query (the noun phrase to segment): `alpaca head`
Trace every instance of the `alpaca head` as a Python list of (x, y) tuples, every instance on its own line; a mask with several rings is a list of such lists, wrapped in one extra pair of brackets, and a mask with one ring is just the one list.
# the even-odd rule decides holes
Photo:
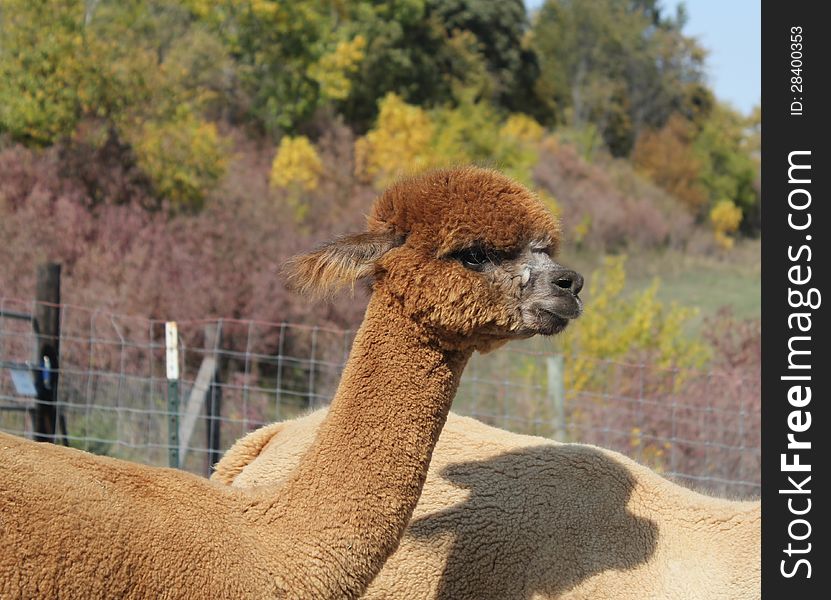
[(364, 277), (372, 278), (374, 293), (384, 293), (393, 308), (418, 323), (450, 345), (462, 344), (484, 350), (514, 338), (558, 333), (581, 312), (582, 276), (554, 261), (559, 241), (559, 224), (536, 197), (523, 186), (495, 171), (470, 167), (434, 171), (397, 182), (377, 199), (368, 218), (368, 232), (338, 238), (309, 254), (295, 258), (287, 269), (293, 287), (322, 295)]

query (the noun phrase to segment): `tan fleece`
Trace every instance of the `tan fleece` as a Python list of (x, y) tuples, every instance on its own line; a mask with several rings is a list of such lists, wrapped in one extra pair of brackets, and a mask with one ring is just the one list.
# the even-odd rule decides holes
[[(363, 596), (369, 599), (556, 599), (631, 600), (654, 599), (701, 600), (750, 600), (760, 598), (760, 503), (723, 500), (705, 496), (672, 483), (622, 455), (594, 446), (556, 443), (549, 440), (506, 432), (451, 413), (435, 449), (423, 492), (398, 550), (390, 557)], [(254, 488), (280, 481), (291, 474), (326, 414), (325, 409), (295, 420), (269, 425), (248, 435), (235, 444), (220, 462), (212, 479), (240, 488)]]

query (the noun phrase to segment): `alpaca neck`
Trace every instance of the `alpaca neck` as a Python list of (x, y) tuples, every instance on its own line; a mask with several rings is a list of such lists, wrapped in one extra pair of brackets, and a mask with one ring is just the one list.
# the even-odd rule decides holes
[(315, 586), (307, 593), (314, 597), (357, 597), (365, 588), (397, 546), (420, 495), (433, 451), (471, 351), (445, 351), (415, 323), (400, 314), (397, 304), (378, 291), (372, 297), (330, 409), (314, 443), (279, 494), (267, 520), (276, 523), (288, 557), (298, 559), (285, 571), (294, 594), (309, 581)]

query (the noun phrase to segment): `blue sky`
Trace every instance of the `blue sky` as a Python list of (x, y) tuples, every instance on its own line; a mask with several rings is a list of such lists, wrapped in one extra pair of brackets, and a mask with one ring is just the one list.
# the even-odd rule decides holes
[[(709, 52), (707, 63), (707, 80), (719, 99), (727, 102), (746, 114), (760, 101), (761, 87), (761, 8), (759, 0), (685, 0), (689, 19), (683, 32), (696, 38)], [(676, 7), (683, 0), (664, 0), (662, 5), (673, 14)], [(543, 0), (525, 0), (527, 7), (532, 9), (541, 5)]]

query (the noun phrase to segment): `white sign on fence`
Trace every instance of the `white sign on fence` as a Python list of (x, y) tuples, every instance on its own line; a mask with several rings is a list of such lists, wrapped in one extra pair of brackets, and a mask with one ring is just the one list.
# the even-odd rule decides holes
[(176, 322), (171, 321), (165, 323), (166, 355), (166, 374), (168, 380), (179, 380), (178, 346), (178, 331)]

